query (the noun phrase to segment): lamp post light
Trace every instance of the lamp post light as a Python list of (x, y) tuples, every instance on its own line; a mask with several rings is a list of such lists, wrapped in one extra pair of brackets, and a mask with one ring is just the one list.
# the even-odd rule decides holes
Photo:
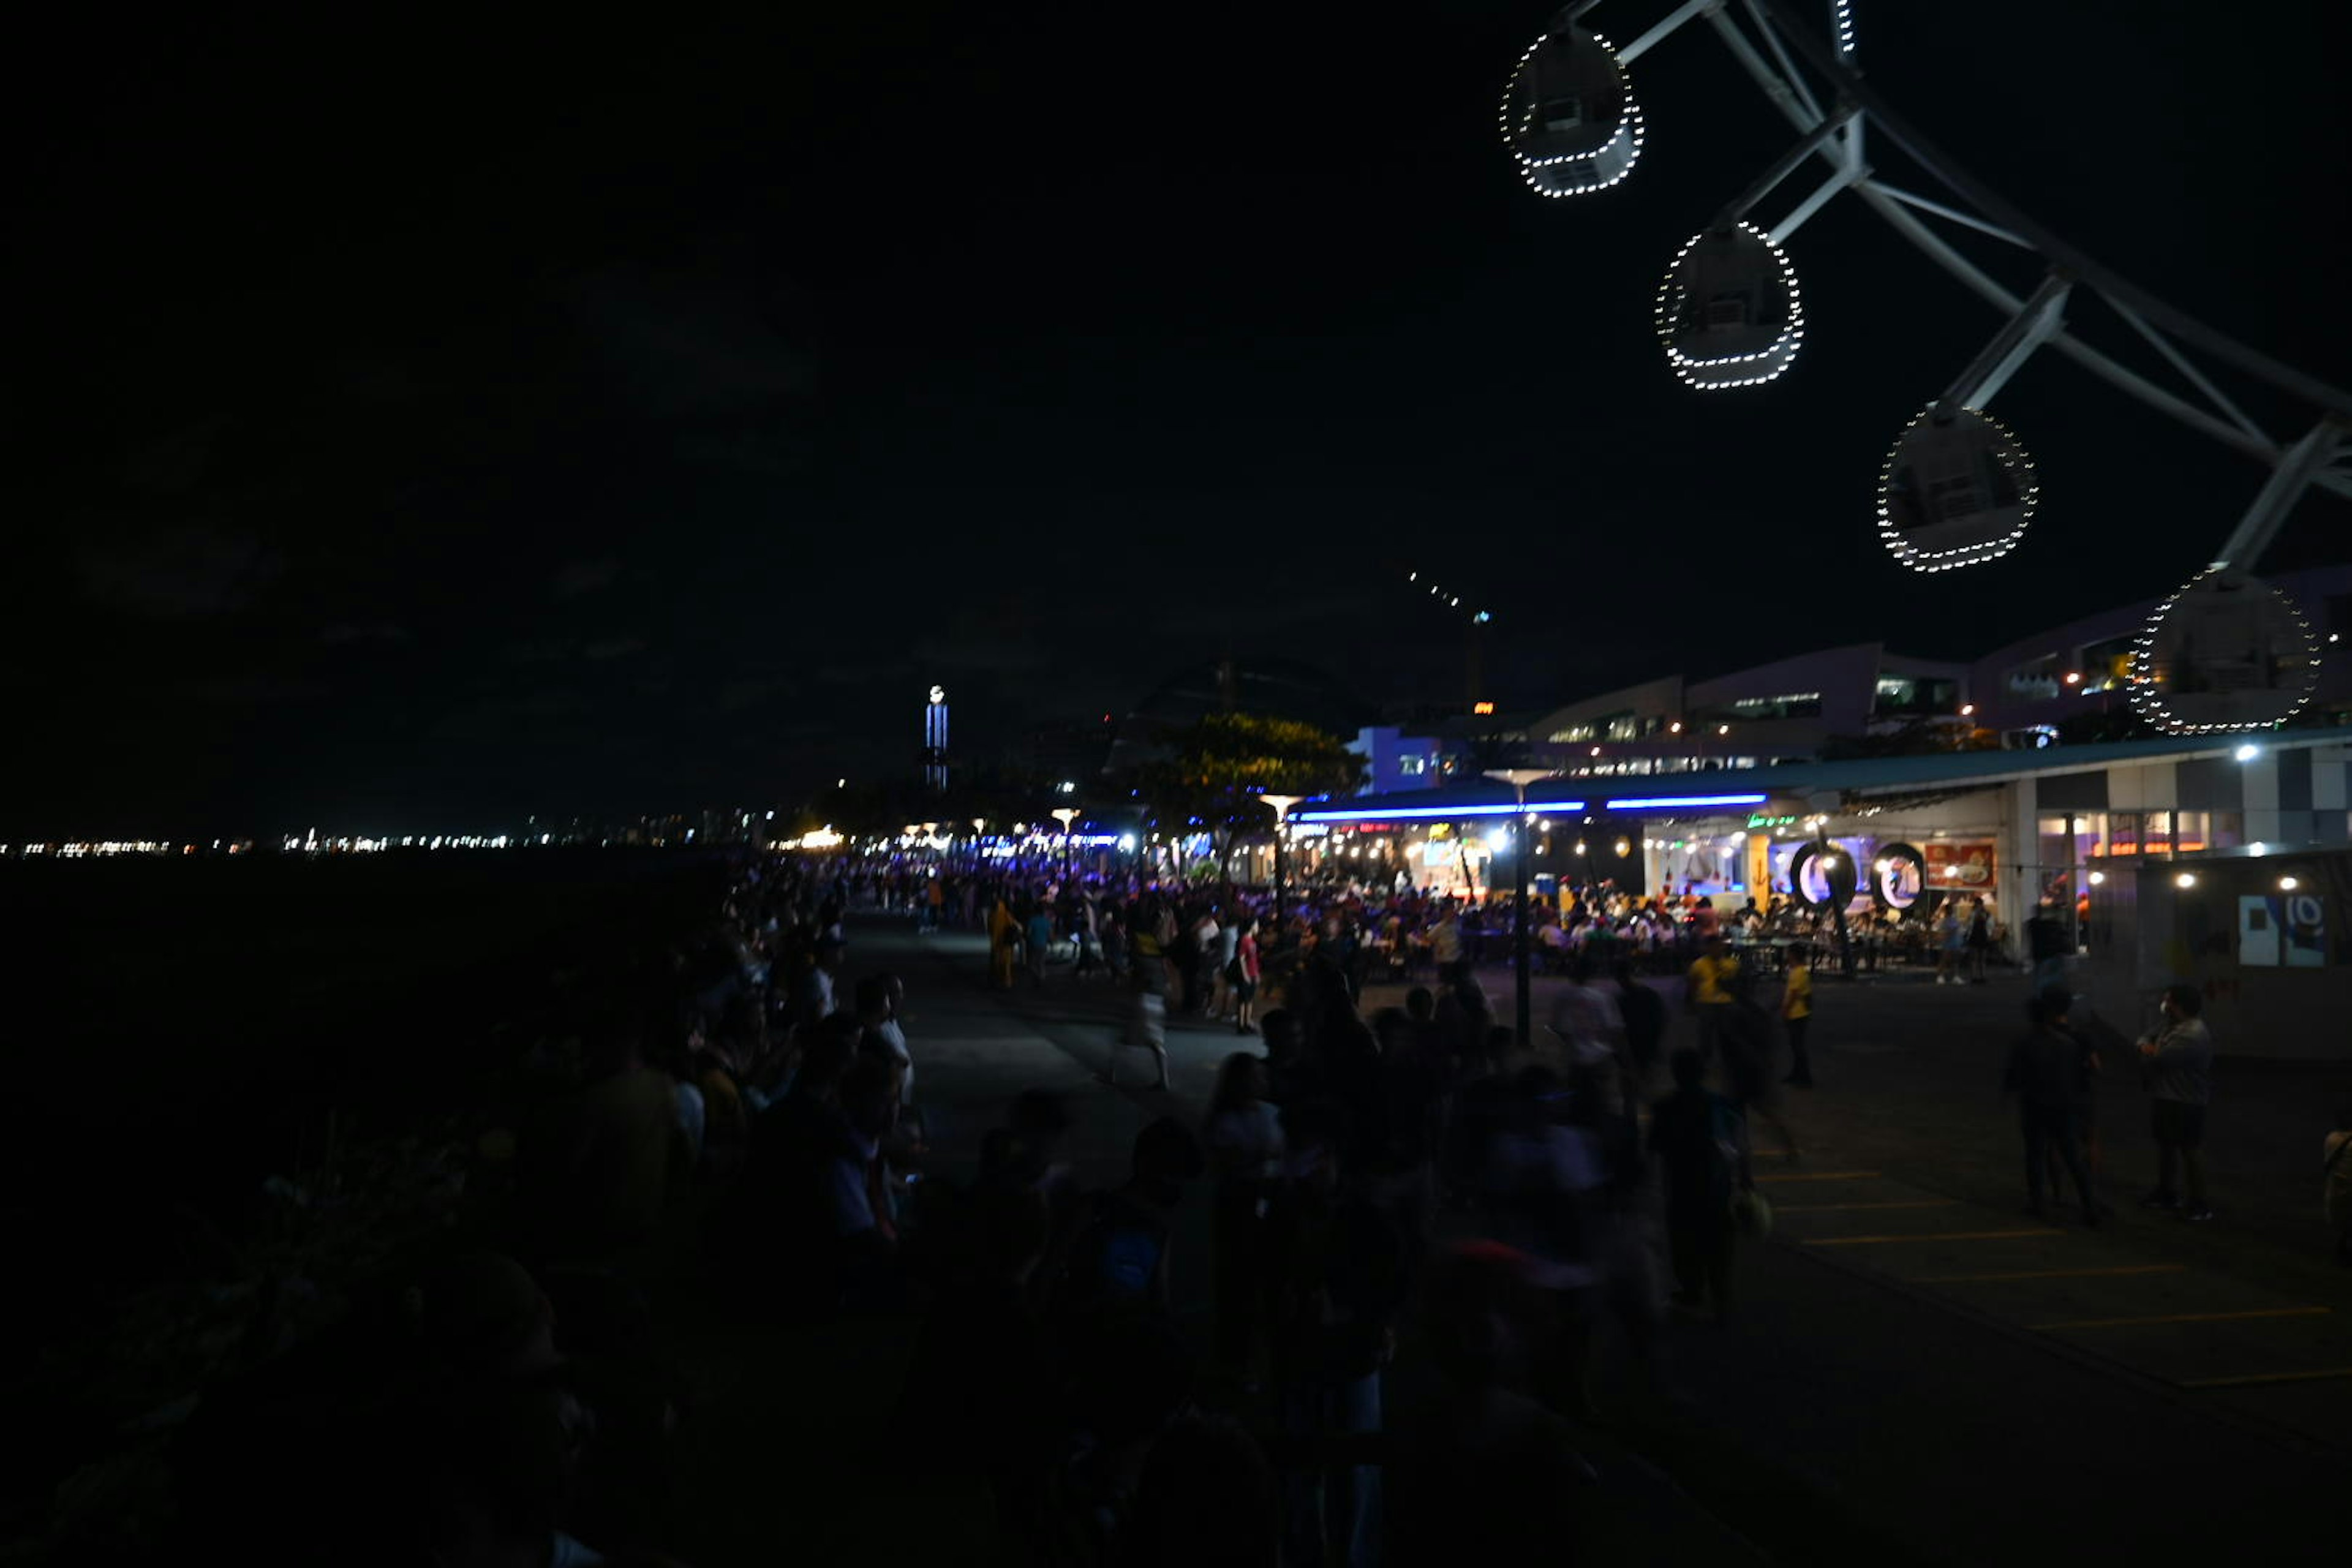
[(1070, 838), (1070, 824), (1081, 814), (1078, 808), (1066, 806), (1055, 808), (1049, 814), (1061, 822), (1066, 879), (1069, 876), (1073, 863)]
[(1554, 770), (1543, 768), (1487, 770), (1484, 775), (1515, 786), (1518, 809), (1515, 815), (1515, 880), (1514, 951), (1517, 1038), (1522, 1049), (1532, 1044), (1528, 900), (1529, 819), (1526, 805), (1528, 784), (1550, 776)]
[(1305, 797), (1292, 795), (1261, 794), (1256, 797), (1276, 811), (1274, 879), (1275, 941), (1279, 941), (1286, 925), (1285, 847), (1284, 842), (1288, 811)]

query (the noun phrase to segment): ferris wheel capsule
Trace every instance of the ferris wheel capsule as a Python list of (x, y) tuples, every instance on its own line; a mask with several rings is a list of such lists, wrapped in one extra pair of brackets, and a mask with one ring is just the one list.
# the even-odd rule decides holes
[(1655, 324), (1673, 368), (1685, 383), (1703, 390), (1762, 384), (1777, 378), (1793, 362), (1802, 337), (1802, 310), (1795, 275), (1783, 250), (1752, 225), (1743, 224), (1702, 233), (1686, 243), (1669, 268), (1658, 297)]
[(1990, 561), (2010, 552), (2029, 524), (2038, 503), (2038, 478), (2032, 461), (2008, 429), (1985, 411), (1965, 407), (1943, 411), (1932, 404), (1913, 419), (1891, 449), (1882, 472), (1878, 505), (1879, 537), (1898, 561), (1918, 571), (1941, 571)]
[(1639, 154), (1643, 122), (1623, 66), (1602, 37), (1570, 24), (1564, 11), (1522, 56), (1504, 93), (1501, 118), (1503, 135), (1527, 183), (1543, 195), (1559, 197), (1604, 189), (1624, 178)]
[(2311, 700), (2321, 676), (2322, 650), (2317, 637), (2291, 597), (2256, 576), (2210, 566), (2173, 595), (2150, 616), (2133, 655), (2128, 692), (2134, 708), (2159, 728), (2173, 733), (2209, 733), (2273, 728), (2296, 716)]

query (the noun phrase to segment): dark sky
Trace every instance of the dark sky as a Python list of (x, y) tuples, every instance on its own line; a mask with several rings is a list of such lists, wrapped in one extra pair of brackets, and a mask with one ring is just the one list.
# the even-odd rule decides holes
[[(1168, 672), (1227, 651), (1321, 662), (1373, 699), (1459, 694), (1461, 638), (1402, 585), (1416, 565), (1484, 599), (1497, 616), (1493, 693), (1508, 706), (1868, 637), (1952, 656), (2183, 581), (2226, 532), (2261, 474), (2045, 355), (1997, 404), (2042, 464), (2044, 511), (2009, 561), (1927, 580), (1892, 564), (1874, 539), (1871, 488), (1887, 442), (1998, 323), (1857, 205), (1834, 205), (1792, 242), (1812, 328), (1797, 367), (1772, 388), (1701, 397), (1666, 372), (1647, 314), (1672, 250), (1790, 139), (1702, 27), (1679, 34), (1634, 68), (1652, 133), (1632, 181), (1601, 196), (1546, 203), (1519, 185), (1493, 127), (1501, 79), (1546, 16), (1541, 6), (976, 7), (906, 0), (887, 6), (626, 7), (449, 16), (305, 7), (121, 20), (85, 7), (24, 83), (10, 351), (6, 702), (13, 741), (0, 836), (460, 828), (540, 815), (786, 800), (820, 779), (910, 768), (923, 686), (953, 689), (960, 743), (984, 750), (1028, 722), (1123, 709)], [(2352, 381), (2343, 170), (2352, 111), (2332, 76), (2352, 30), (2331, 0), (2284, 0), (2265, 42), (2208, 9), (2106, 0), (1863, 9), (1864, 60), (1875, 85), (2011, 198), (2146, 287), (2328, 381)], [(2272, 562), (2337, 559), (2346, 512), (2315, 501)], [(1612, 0), (1592, 19), (1622, 39), (1667, 7)]]

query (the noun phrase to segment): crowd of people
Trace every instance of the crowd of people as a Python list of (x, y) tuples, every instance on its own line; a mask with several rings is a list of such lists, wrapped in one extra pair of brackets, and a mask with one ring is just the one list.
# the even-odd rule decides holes
[[(1005, 1561), (1047, 1563), (1406, 1563), (1453, 1559), (1466, 1538), (1573, 1540), (1586, 1466), (1574, 1426), (1607, 1357), (1655, 1387), (1667, 1384), (1653, 1250), (1673, 1257), (1682, 1311), (1724, 1311), (1748, 1150), (1738, 1100), (1708, 1091), (1696, 1054), (1658, 1060), (1664, 1022), (1614, 1000), (1561, 1018), (1556, 1051), (1517, 1051), (1461, 955), (1396, 1009), (1360, 1010), (1362, 926), (1300, 906), (1284, 919), (1174, 888), (1095, 898), (1005, 879), (974, 889), (970, 913), (911, 889), (918, 921), (982, 922), (1074, 947), (1144, 996), (1226, 1020), (1238, 1033), (1203, 1116), (1158, 1115), (1136, 1136), (1123, 1181), (1090, 1186), (1071, 1164), (1072, 1105), (1055, 1093), (1023, 1093), (982, 1141), (976, 1171), (931, 1172), (901, 977), (856, 965), (854, 924), (889, 893), (845, 866), (746, 863), (711, 931), (638, 963), (572, 977), (571, 1000), (522, 1059), (486, 1146), (478, 1226), (393, 1277), (328, 1344), (217, 1404), (205, 1425), (221, 1500), (209, 1523), (247, 1560), (300, 1560), (356, 1509), (383, 1523), (336, 1557), (457, 1564), (663, 1563), (677, 1538), (672, 1453), (694, 1399), (662, 1347), (656, 1298), (682, 1280), (779, 1334), (849, 1314), (905, 1322), (918, 1343), (891, 1429), (915, 1435), (893, 1461), (988, 1490)], [(1281, 1005), (1254, 1016), (1261, 929), (1279, 931)], [(257, 1523), (238, 1504), (258, 1463), (295, 1500)], [(1192, 1200), (1207, 1206), (1209, 1255), (1177, 1250), (1178, 1214)], [(1213, 1330), (1194, 1344), (1171, 1310), (1181, 1294), (1214, 1300)], [(1392, 1401), (1388, 1369), (1403, 1346), (1425, 1375), (1425, 1394)], [(1631, 973), (1600, 976), (1582, 955), (1580, 985), (1655, 998)], [(1645, 1140), (1638, 1112), (1663, 1089)]]
[[(858, 1315), (905, 1323), (917, 1345), (897, 1402), (898, 1464), (987, 1491), (1004, 1561), (1053, 1564), (1433, 1563), (1536, 1538), (1572, 1542), (1593, 1469), (1579, 1448), (1604, 1388), (1675, 1398), (1666, 1322), (1731, 1310), (1738, 1240), (1770, 1223), (1755, 1186), (1751, 1122), (1772, 1130), (1767, 1152), (1800, 1158), (1773, 1100), (1779, 1083), (1810, 1087), (1811, 944), (1794, 942), (1771, 1009), (1731, 942), (1745, 920), (1694, 907), (1681, 927), (1694, 1045), (1672, 1051), (1669, 1005), (1598, 894), (1538, 1043), (1519, 1042), (1482, 990), (1461, 908), (1303, 896), (1279, 908), (1231, 889), (1104, 884), (1024, 867), (900, 880), (839, 863), (744, 862), (710, 931), (631, 965), (580, 976), (520, 1065), (485, 1152), (484, 1224), (394, 1278), (333, 1342), (215, 1405), (203, 1431), (221, 1479), (213, 1527), (247, 1560), (315, 1560), (320, 1531), (370, 1506), (384, 1527), (336, 1557), (455, 1564), (664, 1563), (678, 1533), (670, 1456), (693, 1399), (661, 1348), (653, 1296), (684, 1278), (769, 1331)], [(1089, 1185), (1072, 1162), (1073, 1104), (1042, 1089), (1019, 1094), (955, 1180), (931, 1163), (902, 976), (852, 963), (854, 920), (885, 910), (988, 932), (992, 983), (1041, 984), (1044, 951), (1066, 944), (1075, 972), (1133, 992), (1127, 1037), (1168, 1081), (1164, 1021), (1173, 1008), (1237, 1032), (1201, 1116), (1156, 1115), (1136, 1134), (1122, 1180)], [(2055, 989), (2040, 994), (2004, 1080), (2021, 1103), (2032, 1202), (2063, 1173), (2096, 1224), (2086, 1096), (2098, 1067)], [(2150, 1205), (2206, 1213), (2200, 1138), (2210, 1047), (2185, 987), (2143, 1049), (2165, 1163)], [(1392, 1007), (1363, 1008), (1368, 967), (1421, 939), (1436, 970)], [(239, 1504), (259, 1463), (296, 1500), (257, 1521)], [(1176, 1247), (1180, 1211), (1206, 1209), (1208, 1256)], [(1196, 1343), (1172, 1308), (1205, 1297), (1213, 1321)]]

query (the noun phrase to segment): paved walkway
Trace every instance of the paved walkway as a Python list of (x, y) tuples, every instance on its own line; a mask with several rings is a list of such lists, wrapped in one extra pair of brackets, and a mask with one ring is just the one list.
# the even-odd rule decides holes
[[(2127, 1211), (2101, 1232), (2020, 1215), (2015, 1122), (1994, 1100), (2000, 1059), (2021, 1005), (2022, 984), (1956, 990), (1889, 981), (1874, 987), (1827, 984), (1814, 1056), (1825, 1089), (1787, 1108), (1805, 1159), (1767, 1163), (1764, 1186), (1777, 1211), (1773, 1242), (1742, 1251), (1739, 1308), (1728, 1322), (1676, 1324), (1669, 1349), (1688, 1404), (1665, 1406), (1607, 1387), (1610, 1428), (1593, 1450), (1608, 1479), (1602, 1535), (1626, 1559), (1956, 1563), (2094, 1552), (2175, 1560), (2333, 1536), (2347, 1487), (2352, 1363), (2344, 1279), (2295, 1251), (2298, 1220), (2284, 1200), (2246, 1224), (2235, 1152), (2215, 1159), (2226, 1228), (2191, 1227), (2132, 1209), (2137, 1104), (2118, 1090), (2106, 1107), (2111, 1197)], [(1136, 1131), (1164, 1111), (1195, 1121), (1222, 1058), (1255, 1041), (1181, 1019), (1170, 1027), (1172, 1093), (1146, 1090), (1147, 1054), (1120, 1052), (1121, 1088), (1104, 1081), (1127, 1007), (1125, 993), (1055, 970), (1043, 991), (988, 991), (982, 940), (961, 932), (923, 936), (871, 920), (853, 927), (849, 973), (896, 967), (908, 981), (909, 1039), (941, 1179), (969, 1172), (982, 1134), (1023, 1088), (1062, 1089), (1077, 1117), (1073, 1155), (1089, 1181), (1116, 1182)], [(894, 1386), (906, 1355), (903, 1330), (843, 1324), (793, 1346), (726, 1330), (698, 1348), (721, 1392), (703, 1422), (708, 1507), (723, 1515), (746, 1485), (778, 1498), (772, 1516), (736, 1521), (689, 1558), (705, 1567), (790, 1550), (798, 1561), (967, 1561), (988, 1521), (983, 1497), (916, 1489), (891, 1475), (883, 1415), (858, 1405), (811, 1468), (781, 1485), (773, 1468), (772, 1412)], [(1205, 1205), (1180, 1215), (1173, 1266), (1179, 1319), (1203, 1334), (1208, 1327)], [(2294, 1121), (2293, 1079), (2241, 1074), (2234, 1114), (2265, 1128)], [(1488, 974), (1506, 1014), (1507, 977)]]

